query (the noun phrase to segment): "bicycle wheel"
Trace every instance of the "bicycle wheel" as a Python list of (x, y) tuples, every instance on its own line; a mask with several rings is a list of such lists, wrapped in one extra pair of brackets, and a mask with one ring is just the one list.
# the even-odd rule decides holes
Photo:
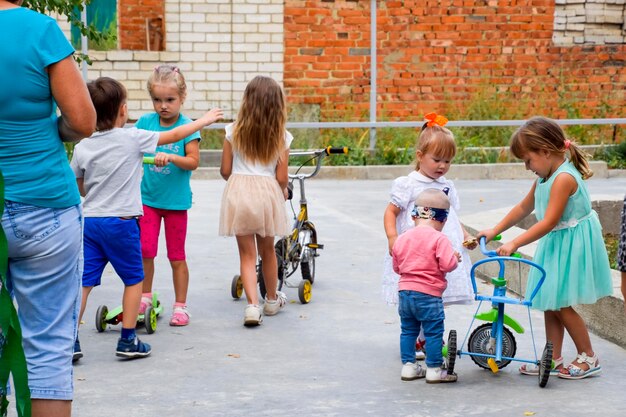
[[(485, 323), (476, 328), (469, 337), (468, 346), (468, 352), (492, 355), (495, 355), (495, 343), (491, 339), (491, 335), (492, 323)], [(511, 331), (507, 328), (503, 326), (502, 341), (502, 356), (514, 358), (516, 350), (516, 344), (515, 339)], [(488, 364), (488, 357), (475, 356), (470, 354), (472, 360), (480, 367), (486, 369), (491, 369)], [(497, 364), (499, 370), (505, 367), (512, 361), (508, 360), (503, 360)]]
[(545, 346), (540, 360), (539, 367), (538, 382), (540, 387), (543, 388), (547, 385), (548, 380), (550, 376), (550, 371), (552, 368), (553, 346), (551, 342), (547, 341)]
[(299, 285), (298, 289), (298, 293), (299, 299), (302, 304), (308, 304), (310, 301), (312, 296), (311, 289), (311, 285), (310, 281), (306, 280), (302, 280)]
[(310, 244), (317, 244), (317, 237), (314, 225), (310, 222), (304, 223), (303, 229), (300, 233), (299, 238), (301, 245), (303, 249), (303, 253), (300, 266), (301, 270), (302, 279), (310, 281), (313, 285), (315, 278), (315, 262), (316, 250), (306, 246)]
[(239, 274), (236, 274), (233, 278), (231, 282), (231, 295), (233, 299), (239, 299), (243, 294), (243, 284), (241, 278)]
[(286, 262), (285, 255), (287, 251), (287, 238), (281, 238), (275, 245), (275, 250), (277, 262), (277, 274), (278, 278), (277, 285), (277, 289), (278, 291), (282, 290), (283, 285), (285, 276), (285, 264)]
[(257, 280), (261, 296), (264, 300), (266, 294), (266, 290), (263, 272), (262, 271), (262, 260), (259, 259), (257, 266)]

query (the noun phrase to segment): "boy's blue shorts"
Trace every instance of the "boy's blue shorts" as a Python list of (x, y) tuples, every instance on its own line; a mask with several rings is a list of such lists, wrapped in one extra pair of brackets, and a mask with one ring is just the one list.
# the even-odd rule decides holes
[(83, 287), (100, 286), (103, 270), (109, 261), (126, 286), (133, 285), (142, 282), (144, 278), (140, 240), (140, 233), (138, 221), (134, 218), (126, 219), (115, 217), (86, 217), (84, 227), (84, 270), (82, 280)]

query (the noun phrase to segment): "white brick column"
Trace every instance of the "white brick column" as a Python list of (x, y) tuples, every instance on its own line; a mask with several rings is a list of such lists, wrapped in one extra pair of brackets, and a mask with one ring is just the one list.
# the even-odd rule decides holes
[[(165, 0), (166, 51), (156, 52), (123, 50), (115, 51), (89, 51), (93, 64), (88, 71), (88, 78), (94, 79), (100, 76), (110, 76), (122, 82), (128, 90), (128, 105), (130, 117), (134, 119), (153, 109), (145, 85), (150, 72), (158, 63), (171, 63), (179, 66), (187, 81), (188, 95), (183, 110), (189, 117), (198, 117), (211, 107), (218, 106), (224, 109), (226, 118), (235, 118), (244, 87), (250, 79), (259, 74), (271, 76), (282, 84), (284, 53), (283, 38), (284, 6), (282, 0)], [(60, 19), (59, 23), (69, 39), (69, 23)]]

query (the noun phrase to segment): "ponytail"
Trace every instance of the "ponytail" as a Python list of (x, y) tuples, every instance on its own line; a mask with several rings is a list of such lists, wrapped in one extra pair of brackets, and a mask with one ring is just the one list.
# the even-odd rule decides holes
[(580, 173), (583, 179), (588, 179), (593, 175), (593, 171), (590, 169), (588, 161), (588, 154), (579, 147), (572, 142), (568, 140), (566, 143), (566, 150), (569, 150), (570, 156), (570, 160), (574, 166)]

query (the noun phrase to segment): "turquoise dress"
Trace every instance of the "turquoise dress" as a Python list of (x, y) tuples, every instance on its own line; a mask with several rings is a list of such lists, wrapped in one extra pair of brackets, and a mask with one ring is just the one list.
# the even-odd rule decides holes
[[(538, 179), (535, 191), (535, 214), (538, 221), (543, 219), (547, 208), (551, 189), (555, 178), (559, 175), (571, 175), (576, 181), (578, 185), (577, 191), (570, 197), (560, 220), (555, 228), (539, 240), (534, 260), (546, 270), (546, 278), (533, 303), (533, 308), (544, 311), (555, 310), (579, 304), (592, 304), (602, 297), (612, 294), (612, 282), (609, 262), (597, 213), (591, 207), (591, 202), (587, 188), (580, 174), (570, 161), (566, 160), (548, 180)], [(529, 296), (540, 278), (540, 273), (534, 267), (529, 274), (527, 289), (527, 296)]]

